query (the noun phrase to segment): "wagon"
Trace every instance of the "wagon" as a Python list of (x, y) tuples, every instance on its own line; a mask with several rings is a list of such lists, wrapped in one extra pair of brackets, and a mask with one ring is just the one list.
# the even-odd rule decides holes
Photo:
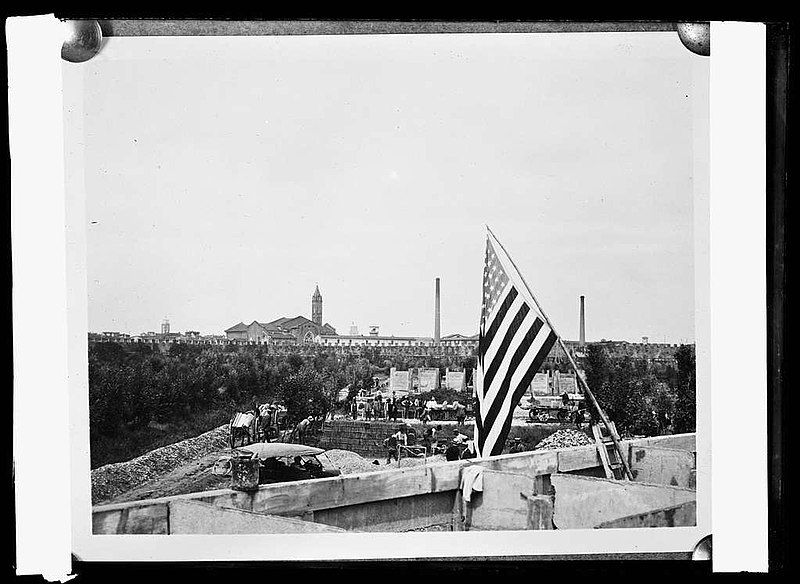
[(260, 460), (259, 475), (259, 484), (285, 482), (338, 476), (342, 473), (338, 468), (325, 454), (325, 450), (319, 448), (298, 444), (274, 442), (252, 444), (235, 449), (239, 455), (256, 457)]
[(259, 417), (252, 412), (237, 412), (231, 419), (229, 423), (229, 428), (230, 444), (231, 448), (235, 448), (238, 440), (241, 446), (258, 441), (259, 431)]

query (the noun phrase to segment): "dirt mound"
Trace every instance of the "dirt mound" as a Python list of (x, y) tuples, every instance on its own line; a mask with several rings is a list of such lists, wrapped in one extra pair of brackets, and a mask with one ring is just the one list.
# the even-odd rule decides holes
[(153, 450), (130, 461), (105, 465), (96, 469), (91, 472), (92, 492), (92, 502), (95, 504), (112, 499), (119, 495), (155, 479), (185, 463), (227, 446), (228, 438), (228, 426), (224, 425), (193, 438), (192, 438)]
[(587, 445), (593, 444), (593, 442), (584, 432), (573, 429), (561, 429), (548, 436), (536, 444), (534, 450), (557, 449)]
[(325, 452), (325, 454), (339, 469), (343, 475), (375, 471), (381, 469), (379, 465), (372, 464), (372, 459), (367, 459), (354, 452), (340, 449), (333, 449)]
[[(398, 466), (397, 461), (392, 461), (391, 465), (386, 465), (386, 459), (385, 455), (378, 458), (371, 457), (365, 458), (354, 452), (340, 449), (327, 450), (325, 454), (340, 470), (343, 475), (371, 472), (397, 468)], [(408, 457), (400, 459), (400, 468), (425, 464), (425, 459)], [(444, 457), (439, 455), (426, 458), (428, 464), (444, 461)], [(373, 460), (378, 460), (379, 464), (374, 464)]]

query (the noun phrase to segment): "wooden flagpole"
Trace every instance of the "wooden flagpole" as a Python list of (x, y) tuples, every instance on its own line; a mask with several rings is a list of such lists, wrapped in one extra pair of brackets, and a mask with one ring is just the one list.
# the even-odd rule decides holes
[(607, 429), (620, 458), (625, 474), (629, 480), (634, 480), (626, 457), (623, 452), (619, 438), (612, 427), (609, 419), (597, 401), (579, 370), (571, 354), (539, 303), (521, 272), (517, 267), (510, 255), (497, 237), (487, 225), (486, 227), (489, 233), (506, 255), (522, 281), (540, 313), (545, 320), (547, 324), (556, 336), (559, 344), (566, 355), (586, 395), (588, 395), (593, 406), (598, 413), (603, 423)]

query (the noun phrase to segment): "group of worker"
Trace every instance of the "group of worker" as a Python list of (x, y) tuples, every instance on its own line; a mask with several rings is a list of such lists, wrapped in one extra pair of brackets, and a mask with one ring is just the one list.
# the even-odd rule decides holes
[[(445, 460), (450, 461), (477, 457), (477, 451), (473, 440), (459, 432), (444, 449)], [(399, 455), (402, 449), (409, 447), (409, 434), (407, 425), (400, 425), (396, 432), (383, 441), (387, 452), (387, 465), (394, 460), (399, 461)], [(427, 426), (423, 434), (421, 446), (425, 447), (427, 453), (434, 454), (439, 450), (439, 434), (443, 428), (440, 424), (435, 426)]]
[(447, 410), (452, 410), (458, 423), (463, 424), (466, 418), (466, 406), (455, 400), (450, 405), (446, 400), (440, 404), (432, 396), (426, 403), (417, 398), (412, 399), (407, 396), (398, 399), (394, 390), (390, 398), (384, 399), (379, 390), (372, 400), (365, 400), (363, 410), (359, 409), (357, 400), (353, 400), (350, 413), (353, 420), (362, 417), (366, 420), (381, 419), (396, 421), (398, 419), (418, 419), (425, 423), (432, 421), (433, 417), (432, 411)]

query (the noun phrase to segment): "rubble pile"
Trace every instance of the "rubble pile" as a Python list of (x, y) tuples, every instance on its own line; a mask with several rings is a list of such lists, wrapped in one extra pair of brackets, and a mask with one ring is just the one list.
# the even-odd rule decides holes
[(366, 459), (354, 452), (340, 449), (333, 449), (325, 452), (325, 455), (329, 458), (331, 462), (337, 466), (343, 475), (375, 471), (381, 470), (381, 466), (372, 464), (372, 459)]
[(581, 431), (573, 429), (561, 429), (548, 436), (536, 444), (534, 450), (559, 449), (593, 444), (593, 441), (589, 438), (587, 434)]
[[(354, 474), (379, 471), (398, 468), (397, 460), (393, 460), (390, 465), (386, 465), (386, 457), (385, 453), (379, 457), (373, 457), (365, 458), (354, 452), (340, 449), (334, 449), (324, 452), (330, 461), (338, 467), (342, 475)], [(403, 457), (400, 461), (399, 468), (422, 465), (426, 463), (425, 458)], [(443, 455), (427, 456), (427, 463), (430, 464), (444, 461)], [(373, 463), (377, 460), (378, 464)]]
[(114, 498), (118, 495), (150, 481), (166, 473), (187, 462), (228, 446), (228, 428), (227, 424), (201, 435), (153, 450), (129, 461), (105, 465), (91, 471), (92, 500), (94, 504)]

